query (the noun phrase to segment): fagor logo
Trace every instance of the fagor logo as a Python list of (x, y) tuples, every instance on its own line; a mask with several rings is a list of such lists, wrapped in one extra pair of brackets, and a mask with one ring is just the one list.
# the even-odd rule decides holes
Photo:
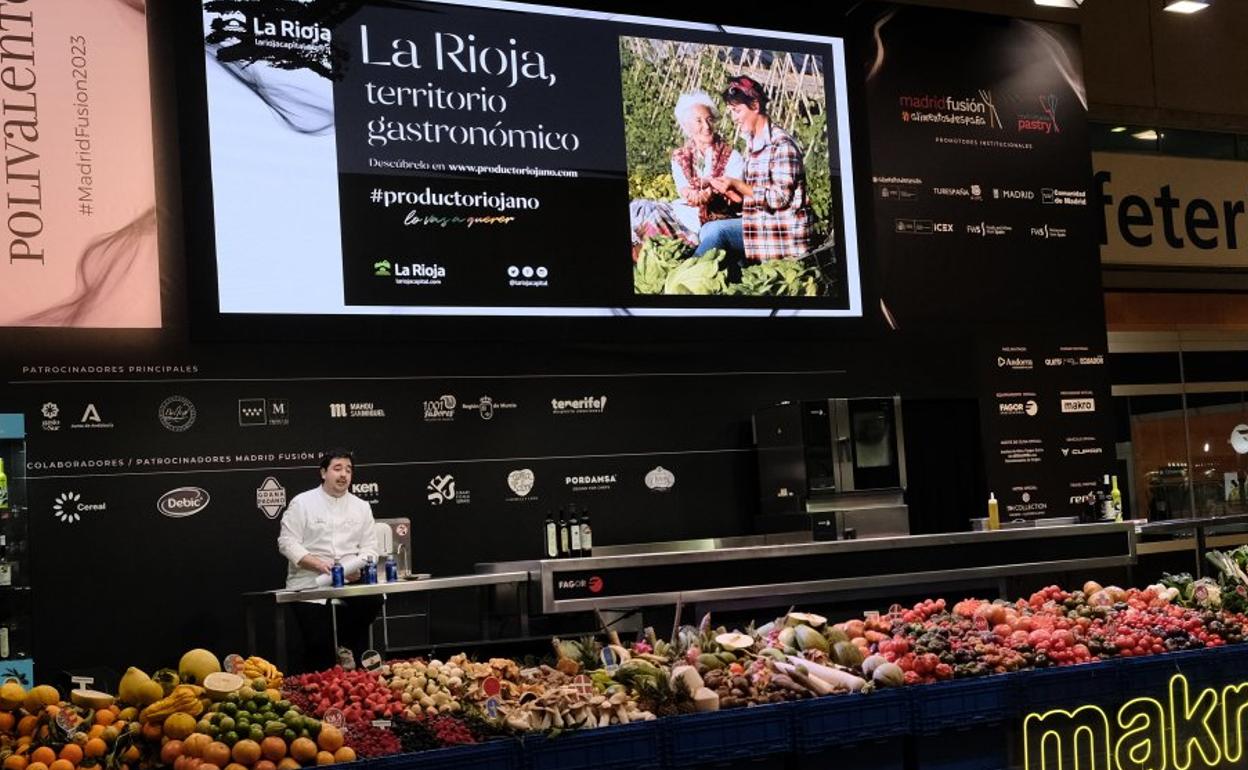
[(207, 508), (211, 498), (207, 491), (198, 487), (181, 487), (168, 491), (157, 500), (157, 509), (162, 515), (172, 518), (185, 518), (196, 514)]
[(1039, 404), (1033, 399), (1029, 399), (1021, 402), (1007, 402), (999, 403), (999, 413), (1003, 415), (1017, 415), (1036, 416), (1039, 411)]

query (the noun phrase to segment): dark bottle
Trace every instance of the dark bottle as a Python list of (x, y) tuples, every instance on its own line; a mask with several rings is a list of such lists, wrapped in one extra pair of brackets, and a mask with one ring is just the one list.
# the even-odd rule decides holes
[(571, 556), (571, 550), (570, 533), (568, 521), (563, 516), (562, 508), (559, 512), (559, 558), (566, 558)]
[(582, 548), (580, 523), (576, 512), (573, 507), (569, 512), (570, 552), (572, 557), (578, 557), (582, 556)]
[(581, 535), (581, 550), (582, 556), (587, 557), (592, 556), (592, 530), (590, 520), (590, 511), (587, 509), (582, 512), (580, 525)]
[(554, 559), (559, 557), (558, 536), (558, 530), (552, 511), (547, 511), (544, 526), (543, 558)]

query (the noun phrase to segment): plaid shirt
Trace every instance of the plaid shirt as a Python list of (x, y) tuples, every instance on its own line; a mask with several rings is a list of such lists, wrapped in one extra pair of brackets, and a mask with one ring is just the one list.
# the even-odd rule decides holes
[(806, 254), (812, 247), (811, 219), (802, 154), (795, 140), (784, 131), (769, 122), (766, 134), (750, 138), (744, 181), (753, 188), (753, 193), (743, 201), (743, 231), (746, 256), (751, 261), (798, 257)]

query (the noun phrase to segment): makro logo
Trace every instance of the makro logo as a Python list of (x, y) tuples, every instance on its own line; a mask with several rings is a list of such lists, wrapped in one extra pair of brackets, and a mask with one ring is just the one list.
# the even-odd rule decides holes
[(437, 399), (423, 401), (423, 417), (425, 421), (453, 421), (457, 404), (457, 400), (455, 396), (446, 393)]
[(565, 399), (551, 398), (552, 414), (560, 415), (573, 414), (601, 414), (605, 412), (608, 398), (605, 394), (598, 396), (586, 396), (575, 399)]
[(275, 519), (287, 505), (287, 497), (286, 490), (275, 477), (270, 476), (265, 478), (256, 491), (256, 503), (258, 508), (268, 519)]
[(165, 399), (158, 408), (158, 418), (163, 427), (172, 432), (185, 432), (193, 426), (197, 416), (197, 412), (193, 403), (187, 398), (175, 395)]
[(196, 514), (207, 508), (211, 498), (207, 491), (198, 487), (180, 487), (164, 493), (157, 502), (157, 509), (162, 515), (172, 518), (185, 518)]
[(411, 263), (409, 264), (395, 264), (394, 269), (394, 283), (400, 285), (423, 285), (438, 286), (442, 284), (447, 272), (444, 266), (437, 264)]
[(91, 512), (104, 512), (107, 508), (107, 503), (82, 503), (81, 495), (76, 492), (63, 492), (55, 498), (52, 508), (54, 516), (63, 523), (70, 524), (80, 521), (84, 513)]
[(1096, 411), (1095, 402), (1094, 398), (1063, 398), (1061, 401), (1061, 413), (1087, 413)]

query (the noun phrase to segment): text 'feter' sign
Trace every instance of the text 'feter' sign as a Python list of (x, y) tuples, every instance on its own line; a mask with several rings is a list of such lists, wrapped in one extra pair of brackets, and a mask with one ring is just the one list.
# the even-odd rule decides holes
[(1248, 186), (1248, 163), (1233, 161), (1110, 153), (1094, 153), (1095, 180), (1102, 206), (1101, 259), (1106, 264), (1239, 267), (1248, 265)]
[(1245, 719), (1248, 715), (1248, 681), (1193, 691), (1185, 675), (1177, 674), (1169, 679), (1167, 691), (1158, 697), (1135, 697), (1114, 709), (1089, 704), (1070, 709), (1054, 709), (1024, 717), (1023, 758), (1024, 770), (1053, 770), (1076, 767), (1082, 770), (1186, 770), (1190, 768), (1239, 767), (1245, 758)]

